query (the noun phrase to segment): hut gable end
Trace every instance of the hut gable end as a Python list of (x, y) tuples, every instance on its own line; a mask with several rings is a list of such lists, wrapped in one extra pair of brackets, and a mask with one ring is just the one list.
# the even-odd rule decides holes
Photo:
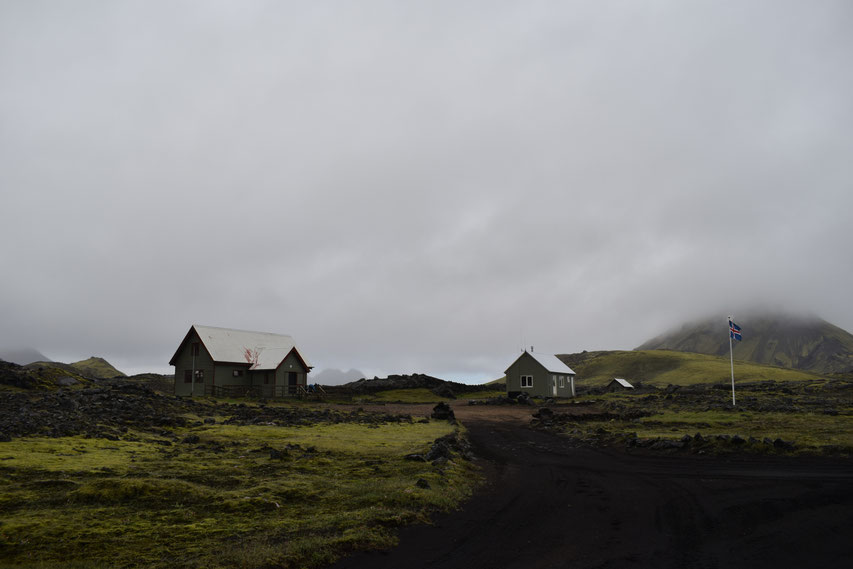
[(523, 393), (536, 397), (575, 397), (575, 372), (555, 356), (524, 351), (505, 371), (507, 395), (513, 397)]

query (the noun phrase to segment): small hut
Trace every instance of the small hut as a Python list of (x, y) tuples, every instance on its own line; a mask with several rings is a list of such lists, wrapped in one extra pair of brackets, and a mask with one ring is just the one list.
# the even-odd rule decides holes
[(614, 378), (607, 386), (607, 391), (610, 392), (629, 390), (633, 390), (634, 386), (626, 380), (621, 378)]

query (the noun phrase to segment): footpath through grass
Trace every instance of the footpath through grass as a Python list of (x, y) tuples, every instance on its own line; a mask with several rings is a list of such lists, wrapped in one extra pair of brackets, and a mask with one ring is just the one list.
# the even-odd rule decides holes
[(78, 436), (58, 438), (24, 437), (0, 444), (0, 567), (37, 569), (126, 567), (211, 568), (314, 567), (326, 564), (349, 551), (394, 545), (396, 527), (426, 518), (431, 511), (452, 509), (469, 496), (479, 477), (465, 460), (453, 459), (440, 466), (403, 459), (409, 453), (425, 453), (434, 440), (456, 429), (444, 421), (368, 424), (350, 423), (307, 426), (228, 425), (218, 422), (173, 430), (169, 435), (130, 430), (120, 441)]

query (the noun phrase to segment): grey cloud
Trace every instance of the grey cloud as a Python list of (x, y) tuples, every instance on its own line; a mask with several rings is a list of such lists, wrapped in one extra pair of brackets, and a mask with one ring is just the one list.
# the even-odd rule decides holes
[(0, 239), (4, 276), (0, 285), (0, 345), (33, 345), (55, 359), (103, 355), (121, 367), (161, 370), (191, 322), (291, 333), (318, 366), (381, 373), (417, 371), (482, 379), (499, 375), (522, 343), (558, 352), (633, 347), (667, 327), (698, 315), (765, 302), (815, 312), (843, 327), (853, 328), (847, 294), (853, 277), (848, 232), (853, 80), (849, 68), (851, 10), (846, 2), (645, 3), (441, 2), (419, 7), (387, 2), (330, 5), (271, 2), (75, 3), (6, 2), (0, 9), (0, 179), (5, 213)]

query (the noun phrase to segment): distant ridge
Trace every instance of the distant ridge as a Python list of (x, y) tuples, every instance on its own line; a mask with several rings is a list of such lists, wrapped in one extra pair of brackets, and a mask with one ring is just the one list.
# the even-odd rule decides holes
[[(758, 315), (738, 317), (736, 321), (743, 329), (743, 341), (734, 343), (734, 358), (738, 360), (802, 370), (820, 374), (853, 374), (853, 334), (814, 316), (799, 316), (788, 314), (762, 314)], [(638, 346), (635, 350), (669, 350), (721, 356), (729, 354), (729, 340), (726, 316), (685, 324), (676, 330), (665, 333)]]
[(20, 365), (25, 365), (34, 362), (43, 361), (50, 362), (51, 360), (34, 348), (23, 348), (19, 349), (6, 349), (0, 350), (0, 360), (2, 360)]
[(114, 367), (103, 358), (93, 356), (87, 359), (69, 364), (58, 362), (41, 361), (28, 363), (26, 367), (32, 369), (46, 368), (63, 369), (70, 372), (79, 374), (85, 377), (95, 379), (110, 379), (118, 377), (126, 377), (126, 375)]
[(332, 368), (328, 368), (316, 373), (312, 372), (309, 378), (309, 383), (318, 383), (324, 385), (342, 385), (365, 377), (364, 373), (356, 369), (351, 369), (347, 371)]

